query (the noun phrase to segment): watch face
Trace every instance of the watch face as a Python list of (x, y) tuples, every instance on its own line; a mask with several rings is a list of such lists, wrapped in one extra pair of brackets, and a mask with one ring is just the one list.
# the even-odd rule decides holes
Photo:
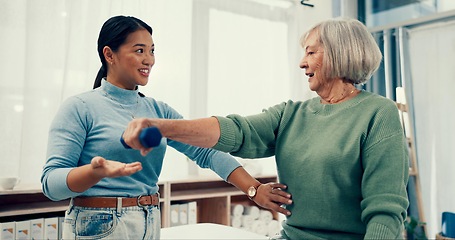
[(248, 196), (252, 198), (253, 197), (256, 195), (256, 188), (253, 186), (251, 186), (248, 190)]

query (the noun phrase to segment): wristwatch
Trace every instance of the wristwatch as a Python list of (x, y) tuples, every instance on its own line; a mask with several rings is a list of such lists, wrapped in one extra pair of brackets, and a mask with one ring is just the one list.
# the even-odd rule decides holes
[(262, 184), (260, 184), (256, 186), (250, 186), (247, 191), (247, 195), (252, 201), (255, 196), (256, 196), (258, 187)]

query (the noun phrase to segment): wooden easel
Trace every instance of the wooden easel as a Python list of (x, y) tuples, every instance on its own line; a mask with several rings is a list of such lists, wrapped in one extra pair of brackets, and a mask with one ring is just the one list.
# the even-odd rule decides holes
[[(396, 102), (405, 136), (409, 147), (409, 163), (410, 167), (409, 172), (409, 177), (408, 188), (412, 184), (414, 188), (415, 194), (414, 196), (409, 196), (410, 205), (416, 202), (416, 206), (418, 213), (418, 222), (425, 223), (425, 219), (422, 199), (422, 195), (420, 179), (417, 161), (416, 156), (416, 152), (414, 140), (413, 123), (409, 113), (409, 108), (408, 108), (406, 95), (404, 89), (399, 86), (396, 90)], [(427, 234), (426, 225), (422, 224), (420, 227), (423, 234), (426, 238)], [(408, 215), (408, 221), (410, 220)]]

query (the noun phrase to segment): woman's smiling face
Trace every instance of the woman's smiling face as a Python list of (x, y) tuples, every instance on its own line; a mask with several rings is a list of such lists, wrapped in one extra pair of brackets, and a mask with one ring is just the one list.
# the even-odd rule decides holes
[(141, 29), (130, 34), (127, 38), (125, 43), (121, 45), (117, 52), (112, 52), (112, 59), (111, 70), (108, 76), (108, 80), (113, 84), (126, 89), (135, 89), (137, 85), (145, 86), (148, 82), (150, 71), (155, 62), (154, 50), (155, 46), (152, 37), (148, 31), (144, 29)]
[(317, 31), (312, 31), (308, 36), (305, 41), (303, 47), (305, 51), (304, 55), (300, 63), (300, 68), (305, 69), (305, 73), (308, 77), (309, 86), (310, 90), (317, 92), (323, 90), (321, 89), (327, 81), (324, 77), (324, 75), (322, 72), (322, 66), (323, 62), (324, 50), (320, 41), (319, 40), (319, 35)]

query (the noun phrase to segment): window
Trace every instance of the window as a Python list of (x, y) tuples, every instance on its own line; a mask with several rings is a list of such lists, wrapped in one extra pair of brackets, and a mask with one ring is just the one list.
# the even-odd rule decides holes
[(415, 19), (426, 16), (455, 9), (455, 1), (451, 0), (396, 0), (392, 1), (366, 0), (359, 0), (359, 5), (364, 9), (359, 11), (360, 19), (364, 21), (367, 27), (377, 27)]

